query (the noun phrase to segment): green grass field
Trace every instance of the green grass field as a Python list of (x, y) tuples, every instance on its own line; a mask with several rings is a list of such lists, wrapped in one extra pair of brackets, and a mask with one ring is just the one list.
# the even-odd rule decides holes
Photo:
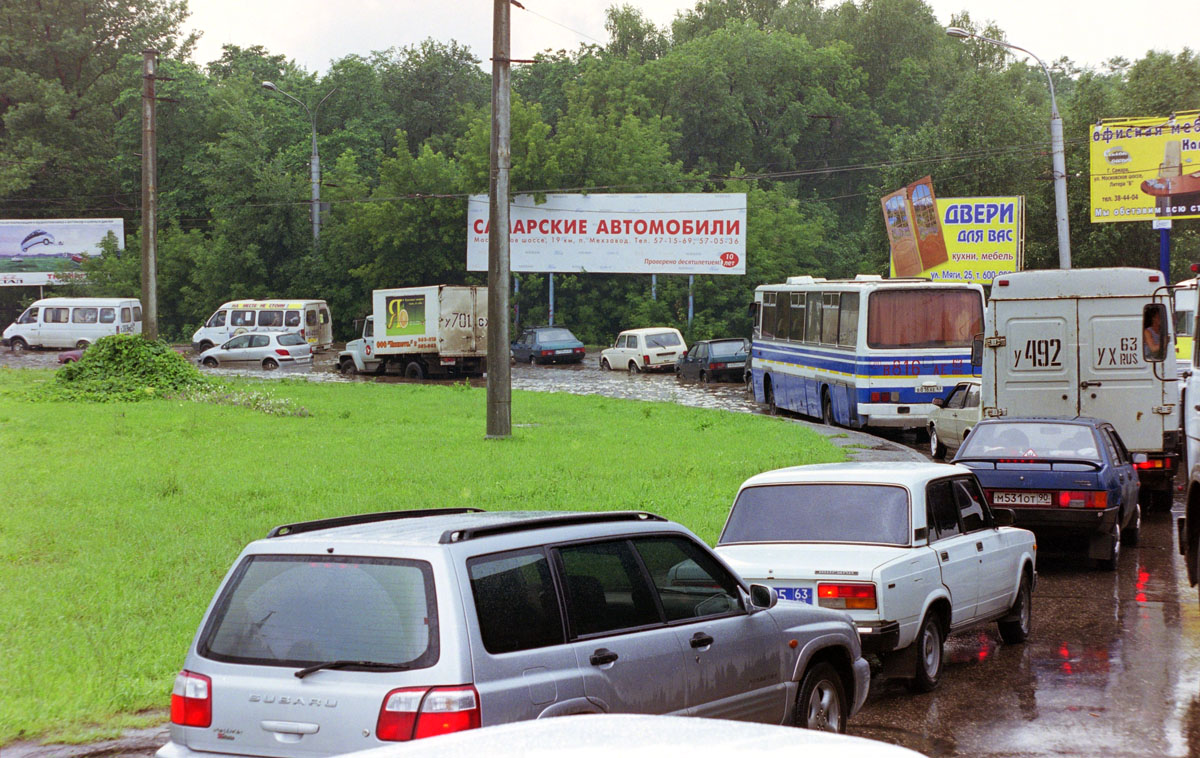
[(484, 440), (486, 392), (479, 388), (366, 383), (240, 382), (306, 407), (309, 417), (272, 416), (245, 408), (164, 399), (126, 405), (29, 401), (25, 390), (52, 377), (51, 371), (0, 370), (0, 478), (4, 483), (0, 523), (0, 745), (19, 739), (87, 740), (110, 735), (126, 726), (164, 718), (174, 675), (218, 582), (242, 547), (280, 523), (350, 513), (425, 507), (476, 506), (491, 509), (646, 509), (679, 521), (714, 542), (738, 484), (753, 473), (781, 466), (843, 459), (844, 454), (813, 431), (767, 417), (595, 397), (513, 392), (511, 440)]

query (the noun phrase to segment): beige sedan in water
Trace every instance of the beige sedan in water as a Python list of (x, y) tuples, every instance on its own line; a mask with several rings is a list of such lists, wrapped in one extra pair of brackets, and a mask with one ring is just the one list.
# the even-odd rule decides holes
[(957, 451), (970, 431), (981, 419), (980, 394), (980, 380), (967, 380), (957, 384), (945, 398), (934, 398), (933, 403), (938, 407), (929, 415), (928, 428), (930, 443), (930, 454), (936, 460), (942, 460), (950, 453)]

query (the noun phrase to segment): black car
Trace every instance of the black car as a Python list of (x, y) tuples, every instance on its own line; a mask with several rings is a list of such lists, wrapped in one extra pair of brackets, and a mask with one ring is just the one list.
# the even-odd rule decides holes
[(678, 362), (677, 370), (681, 377), (687, 379), (696, 379), (701, 382), (720, 381), (743, 381), (750, 349), (750, 340), (742, 338), (728, 338), (700, 341), (695, 343)]
[(1137, 501), (1138, 477), (1132, 457), (1111, 423), (1093, 418), (1009, 418), (981, 420), (967, 437), (953, 461), (972, 468), (993, 507), (1013, 509), (1017, 525), (1033, 531), (1040, 536), (1084, 538), (1089, 556), (1105, 569), (1115, 570), (1121, 544), (1137, 544), (1142, 514)]
[(511, 353), (514, 360), (518, 362), (538, 363), (581, 362), (585, 354), (585, 346), (567, 328), (546, 326), (525, 329), (511, 345)]

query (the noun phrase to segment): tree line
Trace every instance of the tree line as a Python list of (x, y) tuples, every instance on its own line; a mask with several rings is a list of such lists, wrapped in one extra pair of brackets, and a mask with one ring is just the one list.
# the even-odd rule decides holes
[[(376, 288), (447, 283), (486, 284), (486, 274), (466, 272), (466, 196), (488, 191), (491, 75), (481, 68), (481, 54), (449, 39), (340, 58), (320, 75), (263, 48), (226, 45), (219, 59), (200, 66), (189, 60), (196, 39), (184, 33), (186, 0), (11, 0), (0, 6), (0, 218), (123, 217), (127, 228), (124, 254), (110, 246), (82, 264), (88, 281), (62, 289), (73, 294), (124, 295), (140, 293), (141, 50), (159, 50), (158, 164), (158, 296), (161, 334), (183, 340), (221, 303), (234, 298), (319, 297), (330, 301), (339, 338), (348, 338)], [(1042, 69), (987, 43), (949, 38), (923, 0), (700, 0), (665, 28), (657, 27), (631, 4), (607, 10), (608, 44), (545, 51), (513, 72), (512, 192), (744, 192), (748, 194), (746, 276), (696, 278), (692, 339), (747, 334), (753, 287), (793, 275), (840, 276), (888, 272), (888, 247), (879, 202), (881, 195), (930, 173), (940, 196), (1025, 195), (1027, 269), (1058, 265), (1049, 147), (1049, 95)], [(1091, 70), (1059, 57), (1050, 66), (1065, 127), (1073, 265), (1131, 265), (1158, 267), (1158, 236), (1148, 223), (1089, 224), (1088, 127), (1101, 118), (1162, 115), (1200, 107), (1200, 58), (1188, 49), (1149, 52), (1135, 62), (1116, 57)], [(649, 275), (556, 275), (554, 318), (590, 343), (606, 343), (622, 328), (658, 323), (687, 329), (687, 277), (660, 276), (653, 301)], [(309, 215), (310, 121), (297, 104), (261, 87), (267, 80), (311, 106), (330, 95), (316, 114), (325, 212), (319, 247), (313, 245)], [(546, 323), (546, 275), (521, 274), (517, 304), (522, 324)], [(1200, 253), (1196, 222), (1183, 221), (1173, 230), (1173, 279), (1183, 278)], [(12, 310), (32, 300), (30, 288), (0, 288), (0, 306)], [(951, 23), (1000, 40), (1004, 30), (977, 23), (964, 11)]]

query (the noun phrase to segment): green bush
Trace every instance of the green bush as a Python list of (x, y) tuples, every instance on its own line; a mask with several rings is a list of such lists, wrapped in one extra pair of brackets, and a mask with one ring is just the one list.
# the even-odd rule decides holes
[(83, 400), (98, 402), (128, 402), (150, 399), (204, 385), (206, 381), (195, 366), (164, 342), (147, 340), (139, 335), (114, 335), (99, 339), (85, 351), (79, 360), (65, 365), (56, 372), (54, 381), (44, 385), (46, 394), (52, 399)]

